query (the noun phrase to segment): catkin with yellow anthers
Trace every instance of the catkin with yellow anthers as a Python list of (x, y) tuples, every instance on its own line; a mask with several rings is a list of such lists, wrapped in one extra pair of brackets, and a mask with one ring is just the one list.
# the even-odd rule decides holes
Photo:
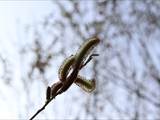
[(72, 54), (71, 56), (65, 59), (59, 69), (58, 74), (60, 81), (64, 82), (66, 80), (67, 76), (69, 73), (72, 67), (73, 63), (75, 59), (75, 58)]
[[(80, 48), (76, 54), (77, 55), (72, 55), (64, 60), (62, 64), (59, 69), (58, 74), (60, 81), (64, 82), (66, 80), (67, 76), (71, 69), (72, 67), (73, 69), (73, 63), (77, 65), (78, 64), (79, 64), (78, 66), (82, 65), (86, 58), (90, 52), (94, 47), (95, 46), (99, 43), (100, 39), (99, 41), (99, 38), (95, 37), (91, 38), (89, 38), (88, 41), (85, 42)], [(76, 64), (75, 62), (76, 60)]]
[(95, 79), (90, 80), (83, 77), (79, 75), (78, 75), (76, 80), (75, 83), (77, 85), (81, 88), (86, 92), (92, 92), (94, 89), (95, 91), (96, 83)]
[[(84, 63), (84, 62), (91, 51), (100, 41), (98, 37), (91, 37), (93, 38), (89, 38), (80, 48), (76, 54), (76, 55), (70, 57), (65, 60), (61, 66), (59, 70), (59, 78), (63, 85), (61, 89), (59, 90), (58, 90), (57, 94), (60, 94), (68, 89), (73, 83), (74, 82), (78, 79), (77, 85), (78, 85), (83, 89), (86, 91), (93, 91), (95, 87), (95, 80), (87, 80), (83, 78), (79, 77), (77, 78), (79, 70), (80, 70)], [(68, 75), (70, 71), (72, 67), (73, 69), (72, 73), (68, 76)]]
[(76, 56), (75, 59), (75, 67), (78, 67), (82, 65), (88, 55), (91, 51), (92, 49), (93, 51), (93, 49), (100, 41), (101, 40), (97, 37), (93, 37), (88, 39), (87, 38), (86, 42), (83, 43), (78, 51), (75, 56)]
[[(69, 56), (71, 57), (66, 58), (65, 62), (61, 65), (59, 72), (59, 78), (62, 82), (63, 81), (66, 79), (69, 72), (73, 64), (75, 59), (74, 56)], [(75, 81), (75, 83), (85, 91), (88, 92), (92, 92), (95, 88), (95, 80), (89, 80), (79, 75), (78, 75)]]

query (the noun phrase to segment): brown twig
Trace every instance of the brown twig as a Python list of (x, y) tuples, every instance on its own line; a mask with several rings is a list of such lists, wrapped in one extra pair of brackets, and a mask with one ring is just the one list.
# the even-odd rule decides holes
[(28, 120), (33, 120), (40, 112), (44, 110), (47, 105), (59, 94), (57, 94), (50, 99), (51, 100), (46, 101), (46, 102), (34, 115)]
[(80, 66), (80, 70), (81, 69), (89, 63), (93, 58), (93, 57), (98, 56), (100, 55), (96, 53), (93, 54), (91, 54), (83, 65)]

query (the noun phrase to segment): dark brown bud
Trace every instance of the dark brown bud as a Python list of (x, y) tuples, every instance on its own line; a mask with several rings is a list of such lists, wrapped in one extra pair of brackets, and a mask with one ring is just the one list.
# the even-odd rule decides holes
[(51, 87), (48, 86), (46, 92), (46, 99), (47, 101), (50, 100), (51, 96)]
[(63, 85), (61, 81), (59, 81), (55, 83), (51, 86), (51, 93), (52, 97), (56, 97), (55, 96), (57, 92), (62, 86)]

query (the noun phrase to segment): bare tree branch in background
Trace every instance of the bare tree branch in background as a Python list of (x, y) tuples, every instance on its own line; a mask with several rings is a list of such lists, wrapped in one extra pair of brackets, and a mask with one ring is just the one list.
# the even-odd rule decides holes
[[(26, 103), (30, 105), (29, 111), (33, 110), (36, 100), (32, 100), (34, 94), (32, 95), (33, 88), (31, 89), (32, 84), (43, 82), (41, 83), (45, 86), (49, 83), (54, 81), (53, 78), (54, 72), (63, 58), (77, 48), (83, 40), (93, 35), (99, 35), (102, 40), (99, 48), (98, 48), (100, 55), (97, 59), (92, 62), (86, 71), (82, 71), (83, 74), (97, 78), (97, 88), (93, 95), (85, 95), (81, 92), (74, 92), (68, 98), (73, 105), (67, 106), (64, 102), (63, 109), (59, 108), (59, 113), (55, 109), (50, 113), (54, 114), (58, 113), (65, 116), (69, 110), (70, 111), (69, 115), (77, 119), (99, 119), (103, 118), (112, 119), (136, 119), (134, 120), (143, 119), (160, 119), (160, 48), (159, 50), (160, 42), (160, 2), (157, 0), (143, 0), (139, 1), (119, 0), (78, 1), (69, 0), (67, 1), (52, 1), (53, 4), (57, 11), (53, 11), (47, 15), (43, 22), (37, 23), (39, 27), (35, 27), (35, 31), (31, 31), (36, 34), (33, 41), (26, 53), (23, 53), (24, 59), (28, 57), (28, 54), (32, 55), (28, 62), (24, 61), (24, 64), (28, 66), (28, 68), (23, 70), (26, 74), (22, 76), (24, 85), (30, 94), (25, 98), (30, 98), (30, 102)], [(40, 88), (34, 86), (34, 90), (39, 90)], [(30, 78), (32, 78), (32, 82), (30, 84)], [(70, 49), (65, 46), (71, 46)], [(37, 97), (42, 96), (42, 93), (38, 96)], [(67, 111), (63, 110), (67, 107)]]

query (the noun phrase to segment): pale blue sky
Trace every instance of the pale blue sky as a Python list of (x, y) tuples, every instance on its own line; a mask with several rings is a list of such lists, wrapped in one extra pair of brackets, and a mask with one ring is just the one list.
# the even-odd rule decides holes
[[(22, 42), (20, 41), (24, 41), (25, 36), (23, 36), (24, 32), (23, 32), (26, 25), (31, 25), (39, 21), (44, 18), (44, 16), (52, 10), (53, 6), (52, 7), (53, 4), (49, 1), (37, 1), (39, 2), (33, 1), (22, 1), (24, 2), (16, 1), (13, 2), (9, 1), (0, 1), (0, 54), (1, 54), (3, 58), (9, 58), (10, 61), (13, 62), (13, 66), (11, 66), (16, 68), (16, 69), (13, 74), (13, 78), (15, 83), (12, 83), (16, 90), (19, 91), (21, 88), (20, 82), (18, 82), (20, 79), (20, 68), (19, 57), (17, 52), (18, 50), (18, 45)], [(16, 107), (22, 107), (21, 104), (22, 106), (24, 100), (21, 101), (23, 102), (19, 105), (14, 100), (14, 103), (12, 97), (14, 97), (15, 93), (7, 86), (1, 80), (0, 83), (0, 91), (1, 96), (0, 103), (0, 118), (9, 118), (18, 118), (18, 113), (19, 108)], [(1, 64), (0, 66), (0, 75), (4, 74), (3, 73), (3, 69)], [(20, 93), (16, 92), (18, 93), (16, 94), (22, 94)], [(6, 92), (8, 95), (5, 95)]]

